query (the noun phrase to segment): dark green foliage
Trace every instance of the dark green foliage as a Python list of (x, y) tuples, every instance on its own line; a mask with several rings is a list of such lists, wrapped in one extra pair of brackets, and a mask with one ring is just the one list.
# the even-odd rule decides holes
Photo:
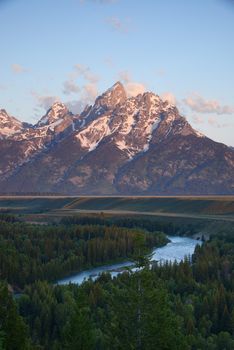
[(1, 221), (8, 222), (13, 222), (11, 223), (19, 221), (14, 215), (8, 214), (7, 214), (0, 212), (0, 223)]
[[(102, 222), (68, 222), (63, 225), (47, 226), (36, 226), (17, 223), (1, 222), (0, 235), (0, 262), (1, 274), (14, 285), (24, 286), (24, 292), (18, 300), (19, 314), (5, 283), (0, 286), (0, 349), (28, 349), (29, 345), (24, 321), (28, 326), (34, 349), (57, 350), (69, 349), (98, 350), (123, 350), (127, 349), (146, 350), (230, 350), (234, 349), (234, 237), (226, 232), (221, 233), (210, 241), (197, 247), (193, 256), (178, 264), (155, 265), (150, 269), (146, 254), (152, 246), (161, 245), (167, 241), (162, 233), (148, 233), (144, 222), (139, 229), (135, 227), (136, 223), (121, 223), (119, 228), (114, 223), (106, 225)], [(103, 274), (94, 282), (88, 281), (80, 286), (72, 285), (63, 286), (53, 285), (48, 282), (77, 269), (103, 262), (129, 256), (143, 269), (134, 273), (127, 271), (112, 280), (110, 274)], [(151, 231), (149, 223), (148, 231)]]
[(108, 333), (111, 340), (113, 349), (166, 349), (176, 349), (181, 350), (186, 348), (186, 341), (182, 334), (179, 320), (173, 311), (170, 304), (168, 295), (161, 282), (157, 283), (152, 279), (151, 272), (146, 270), (127, 276), (121, 276), (118, 282), (113, 287), (111, 291), (112, 306), (111, 306), (113, 318), (109, 321), (110, 327)]
[(19, 316), (15, 302), (14, 302), (10, 293), (7, 288), (7, 284), (0, 282), (0, 349), (13, 350), (24, 350), (29, 349), (29, 344), (27, 336), (27, 329), (22, 317)]
[(115, 217), (109, 217), (102, 214), (98, 216), (77, 216), (65, 217), (61, 219), (61, 224), (68, 225), (74, 224), (79, 225), (88, 225), (86, 224), (95, 225), (114, 226), (121, 227), (142, 229), (146, 230), (150, 232), (161, 231), (171, 235), (181, 233), (179, 234), (183, 234), (189, 231), (191, 235), (193, 229), (190, 224), (182, 228), (181, 225), (176, 225), (170, 222), (161, 222), (151, 217), (146, 218), (141, 216), (137, 217), (138, 216)]
[(70, 225), (66, 226), (62, 225), (46, 226), (32, 225), (18, 222), (16, 223), (2, 221), (0, 224), (0, 276), (8, 281), (9, 283), (21, 288), (26, 284), (32, 283), (36, 280), (45, 280), (54, 281), (67, 275), (81, 270), (81, 269), (110, 262), (119, 259), (130, 258), (135, 252), (135, 237), (139, 235), (143, 237), (145, 252), (153, 247), (162, 245), (167, 242), (166, 236), (162, 232), (150, 233), (137, 229), (132, 229), (114, 226), (109, 227), (101, 225)]
[(94, 325), (92, 324), (91, 315), (89, 308), (82, 308), (76, 307), (74, 313), (71, 318), (68, 326), (65, 332), (64, 348), (68, 350), (79, 350), (94, 349), (95, 343), (94, 329)]
[[(42, 344), (47, 349), (62, 349), (66, 348), (98, 350), (113, 349), (137, 349), (148, 350), (152, 349), (167, 350), (180, 349), (229, 350), (233, 349), (234, 335), (234, 296), (233, 289), (234, 285), (233, 262), (234, 243), (229, 237), (229, 242), (215, 239), (197, 248), (191, 264), (188, 259), (178, 264), (166, 264), (162, 266), (156, 266), (152, 269), (146, 268), (136, 273), (125, 272), (117, 278), (112, 279), (108, 274), (103, 275), (95, 282), (88, 281), (79, 287), (75, 285), (65, 286), (51, 286), (44, 282), (40, 282), (27, 288), (23, 297), (19, 300), (21, 313), (29, 324), (34, 342)], [(142, 245), (142, 240), (137, 239), (137, 254)], [(47, 328), (42, 328), (45, 323)]]

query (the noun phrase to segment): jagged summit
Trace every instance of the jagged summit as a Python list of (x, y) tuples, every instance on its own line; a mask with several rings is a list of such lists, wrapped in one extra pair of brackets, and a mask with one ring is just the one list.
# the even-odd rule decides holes
[(7, 138), (19, 132), (23, 129), (23, 123), (14, 117), (9, 115), (5, 109), (0, 109), (0, 138)]
[(96, 99), (95, 104), (103, 108), (103, 109), (107, 109), (111, 107), (113, 108), (114, 107), (119, 104), (124, 102), (127, 98), (127, 96), (126, 92), (122, 83), (118, 81), (110, 88), (100, 96)]
[(55, 101), (52, 105), (50, 109), (55, 111), (55, 112), (65, 108), (67, 108), (65, 104), (59, 101)]
[(121, 82), (116, 82), (112, 87), (107, 90), (101, 95), (97, 97), (93, 106), (86, 106), (84, 110), (81, 114), (81, 118), (83, 121), (81, 124), (82, 128), (83, 127), (94, 120), (98, 118), (109, 111), (109, 112), (126, 101), (127, 99), (127, 95), (123, 85)]
[(1, 119), (5, 114), (7, 114), (6, 110), (4, 109), (0, 109), (0, 115)]
[[(55, 102), (38, 123), (33, 127), (24, 128), (19, 132), (0, 139), (0, 192), (63, 192), (67, 194), (152, 194), (234, 194), (234, 150), (224, 145), (213, 141), (196, 131), (180, 113), (177, 107), (152, 92), (146, 92), (133, 97), (128, 97), (122, 84), (118, 82), (98, 97), (93, 105), (86, 107), (80, 115), (73, 115), (63, 103)], [(1, 111), (0, 122), (6, 123), (8, 116), (5, 111)], [(1, 129), (6, 131), (4, 123)]]
[(112, 91), (121, 90), (125, 92), (124, 85), (119, 81), (117, 81), (114, 85), (107, 90), (108, 91)]
[(61, 121), (64, 117), (65, 116), (70, 113), (68, 109), (65, 104), (62, 103), (58, 101), (56, 102), (55, 102), (47, 112), (40, 120), (36, 125), (36, 126), (41, 127), (41, 126), (50, 125), (56, 122), (56, 123)]

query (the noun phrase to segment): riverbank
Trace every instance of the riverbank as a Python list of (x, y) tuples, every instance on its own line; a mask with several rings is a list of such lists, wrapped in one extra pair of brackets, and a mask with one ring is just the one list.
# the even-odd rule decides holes
[[(168, 236), (169, 241), (166, 245), (162, 247), (158, 247), (153, 250), (150, 255), (150, 261), (153, 263), (164, 263), (167, 261), (172, 262), (176, 261), (179, 262), (183, 260), (185, 256), (191, 256), (193, 253), (197, 244), (201, 245), (203, 241), (187, 237), (175, 236)], [(57, 283), (59, 285), (66, 285), (71, 283), (79, 285), (90, 278), (93, 280), (97, 279), (101, 274), (106, 272), (110, 273), (112, 277), (116, 277), (117, 275), (126, 271), (126, 268), (134, 270), (134, 266), (132, 262), (128, 260), (122, 263), (109, 265), (104, 265), (100, 267), (85, 270), (75, 275), (72, 275), (63, 279), (58, 280)]]

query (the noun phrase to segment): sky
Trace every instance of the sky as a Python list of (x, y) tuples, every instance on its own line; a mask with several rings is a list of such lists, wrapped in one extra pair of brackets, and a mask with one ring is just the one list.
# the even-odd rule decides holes
[(85, 105), (93, 103), (97, 95), (103, 92), (119, 80), (124, 84), (129, 96), (133, 96), (146, 91), (151, 91), (175, 104), (192, 126), (214, 140), (234, 146), (234, 1), (230, 0), (70, 0), (0, 0), (0, 107), (19, 119), (34, 124), (46, 111), (55, 100), (63, 101), (75, 113), (80, 112)]

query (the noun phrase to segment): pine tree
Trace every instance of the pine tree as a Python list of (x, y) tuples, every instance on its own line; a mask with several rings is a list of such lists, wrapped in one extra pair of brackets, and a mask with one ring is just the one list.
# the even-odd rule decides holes
[(6, 283), (0, 283), (0, 328), (2, 333), (1, 335), (2, 339), (1, 340), (3, 344), (3, 348), (7, 350), (24, 350), (28, 349), (29, 345), (27, 335), (27, 330), (26, 326), (23, 321), (23, 320), (19, 315), (14, 301), (11, 295), (8, 290)]
[(93, 327), (89, 313), (91, 312), (86, 308), (81, 309), (77, 307), (73, 316), (65, 332), (65, 349), (70, 350), (90, 350), (94, 349), (94, 342)]

